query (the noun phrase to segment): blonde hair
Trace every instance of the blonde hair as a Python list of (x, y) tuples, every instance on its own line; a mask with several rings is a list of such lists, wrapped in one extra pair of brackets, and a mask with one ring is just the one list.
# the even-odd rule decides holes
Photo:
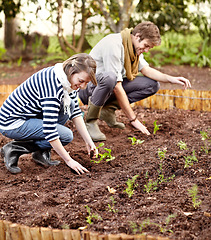
[(94, 59), (89, 55), (85, 53), (80, 53), (72, 56), (68, 59), (63, 62), (63, 69), (65, 73), (67, 76), (71, 76), (72, 74), (79, 73), (83, 71), (87, 73), (88, 73), (89, 77), (90, 77), (91, 81), (94, 85), (97, 85), (96, 76), (95, 78), (96, 68), (96, 63)]
[(149, 21), (144, 22), (140, 23), (132, 30), (132, 34), (135, 35), (138, 33), (139, 37), (140, 37), (140, 41), (146, 39), (150, 42), (155, 46), (157, 46), (161, 44), (161, 38), (159, 28), (153, 23)]

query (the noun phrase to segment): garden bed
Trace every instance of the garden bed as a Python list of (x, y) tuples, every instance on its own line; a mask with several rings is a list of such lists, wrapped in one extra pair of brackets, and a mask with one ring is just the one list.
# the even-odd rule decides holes
[[(33, 227), (64, 228), (76, 229), (84, 227), (89, 231), (104, 234), (117, 234), (121, 233), (132, 234), (144, 233), (154, 235), (167, 236), (171, 239), (194, 239), (207, 240), (211, 238), (211, 178), (211, 160), (210, 151), (206, 153), (204, 148), (204, 141), (200, 132), (203, 131), (210, 134), (211, 118), (211, 113), (176, 109), (170, 110), (157, 110), (143, 109), (137, 105), (134, 110), (138, 116), (146, 125), (152, 134), (154, 127), (153, 123), (157, 119), (157, 125), (161, 125), (156, 133), (149, 136), (145, 136), (130, 126), (122, 111), (118, 111), (118, 119), (126, 124), (126, 130), (110, 129), (104, 122), (100, 122), (100, 127), (107, 137), (103, 147), (98, 148), (100, 153), (106, 152), (104, 148), (111, 149), (111, 154), (116, 159), (106, 162), (105, 158), (99, 163), (91, 162), (86, 153), (86, 149), (82, 140), (70, 122), (69, 127), (73, 130), (75, 138), (66, 148), (73, 158), (85, 166), (91, 172), (79, 176), (72, 173), (64, 162), (55, 167), (44, 168), (35, 164), (31, 159), (31, 155), (25, 155), (20, 159), (19, 164), (23, 171), (20, 175), (11, 175), (5, 168), (2, 160), (0, 164), (0, 218), (8, 221)], [(194, 208), (192, 199), (188, 192), (195, 183), (198, 187), (197, 202), (201, 201), (200, 205)], [(127, 187), (127, 181), (138, 175), (135, 182), (136, 186), (131, 197), (125, 191)], [(192, 157), (185, 169), (185, 157), (193, 156), (193, 150), (198, 161), (194, 161)], [(187, 144), (188, 149), (182, 151), (178, 145), (181, 140)], [(145, 141), (141, 144), (133, 144), (129, 137), (137, 139)], [(157, 183), (156, 189), (149, 190), (149, 181)], [(1, 136), (1, 147), (10, 140)], [(158, 152), (166, 152), (164, 159), (160, 159)], [(108, 187), (116, 189), (116, 193), (110, 193)], [(60, 158), (52, 151), (52, 159)], [(87, 218), (93, 214), (100, 217), (97, 220), (95, 217)], [(86, 114), (87, 109), (84, 105), (83, 109)]]
[[(138, 240), (137, 234), (147, 233), (149, 239), (156, 239), (150, 236), (164, 236), (170, 239), (183, 240), (206, 240), (211, 239), (211, 162), (210, 149), (208, 153), (201, 148), (205, 145), (200, 132), (207, 132), (210, 138), (211, 112), (206, 112), (176, 109), (178, 99), (172, 103), (169, 110), (161, 110), (143, 109), (149, 105), (149, 102), (143, 106), (134, 106), (134, 110), (140, 120), (145, 123), (151, 133), (153, 133), (154, 127), (153, 123), (157, 120), (157, 125), (161, 125), (156, 133), (146, 136), (134, 129), (128, 122), (122, 111), (117, 111), (118, 119), (126, 124), (126, 129), (122, 130), (109, 128), (103, 121), (99, 122), (101, 130), (106, 134), (107, 140), (99, 150), (101, 154), (105, 152), (104, 148), (111, 149), (111, 154), (115, 159), (107, 162), (103, 160), (98, 164), (91, 161), (86, 153), (86, 149), (82, 140), (77, 133), (72, 123), (67, 124), (74, 132), (74, 141), (65, 147), (70, 153), (73, 158), (88, 168), (90, 172), (80, 176), (73, 174), (64, 162), (55, 167), (44, 168), (33, 163), (30, 154), (20, 157), (19, 165), (23, 172), (17, 175), (10, 174), (6, 169), (2, 160), (0, 162), (0, 220), (0, 235), (4, 226), (6, 231), (10, 228), (8, 221), (25, 226), (24, 231), (30, 226), (31, 231), (30, 236), (35, 234), (42, 228), (44, 236), (49, 233), (49, 229), (53, 229), (53, 234), (58, 229), (83, 229), (91, 234), (91, 239), (96, 239), (98, 234), (113, 234), (110, 239), (120, 239), (118, 234), (125, 234), (129, 237), (121, 235), (121, 239), (133, 239), (129, 234)], [(180, 75), (190, 79), (194, 90), (211, 90), (210, 81), (211, 73), (210, 68), (197, 68), (185, 66), (165, 66), (159, 70), (174, 75)], [(19, 84), (43, 66), (39, 66), (35, 69), (24, 62), (21, 67), (0, 67), (0, 84)], [(127, 181), (137, 175), (135, 182), (136, 186), (131, 197), (125, 191), (127, 187)], [(201, 201), (198, 207), (194, 208), (192, 199), (188, 191), (196, 184), (198, 188), (196, 204)], [(0, 135), (0, 147), (11, 140)], [(178, 87), (162, 83), (161, 88), (173, 90)], [(180, 141), (186, 143), (188, 149), (182, 151), (178, 145)], [(145, 141), (141, 144), (132, 144), (131, 138)], [(150, 189), (149, 183), (157, 183), (156, 189)], [(166, 155), (162, 161), (158, 153), (159, 150)], [(52, 150), (52, 159), (59, 159), (58, 155)], [(72, 238), (79, 235), (77, 231), (71, 233)], [(117, 191), (113, 193), (109, 192), (109, 188), (113, 188)], [(100, 216), (100, 218), (88, 217), (93, 214)], [(84, 240), (89, 239), (89, 234), (84, 234)], [(88, 107), (82, 106), (85, 115)], [(157, 96), (165, 102), (164, 96)], [(16, 229), (16, 225), (12, 225), (11, 229)], [(8, 231), (6, 240), (10, 239)], [(187, 101), (191, 107), (191, 99)], [(171, 96), (165, 96), (172, 101)], [(195, 150), (196, 162), (193, 154)], [(90, 218), (93, 223), (89, 225)], [(189, 161), (190, 166), (186, 166)], [(175, 95), (171, 93), (167, 95)], [(67, 234), (71, 234), (63, 230)]]

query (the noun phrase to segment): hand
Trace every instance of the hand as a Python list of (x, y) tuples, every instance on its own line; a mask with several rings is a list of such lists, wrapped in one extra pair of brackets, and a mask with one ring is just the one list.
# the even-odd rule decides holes
[(178, 84), (182, 85), (184, 88), (184, 89), (191, 88), (191, 84), (189, 80), (183, 77), (171, 77), (169, 80), (171, 83)]
[(72, 159), (72, 160), (66, 162), (67, 165), (80, 175), (81, 174), (86, 173), (84, 172), (89, 172), (88, 170), (79, 163), (76, 161)]
[(133, 126), (137, 129), (141, 131), (143, 133), (147, 135), (150, 135), (150, 133), (144, 125), (137, 119), (131, 122), (132, 126)]
[(87, 142), (86, 144), (86, 145), (88, 152), (88, 156), (89, 154), (90, 158), (94, 158), (92, 157), (96, 158), (98, 155), (98, 150), (95, 145), (94, 143), (90, 144), (90, 146)]

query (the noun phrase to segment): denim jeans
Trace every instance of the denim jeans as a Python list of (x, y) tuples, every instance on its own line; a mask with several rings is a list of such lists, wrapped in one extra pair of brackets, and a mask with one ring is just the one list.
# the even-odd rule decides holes
[[(35, 144), (42, 149), (48, 149), (52, 148), (50, 144), (46, 139), (45, 141), (45, 135), (43, 132), (43, 120), (38, 118), (32, 118), (27, 120), (26, 120), (24, 124), (21, 126), (15, 129), (9, 130), (4, 130), (0, 129), (0, 133), (9, 138), (17, 140), (34, 140)], [(63, 105), (59, 113), (59, 115), (58, 122), (56, 127), (58, 132), (59, 138), (63, 146), (67, 145), (69, 143), (73, 140), (73, 135), (72, 131), (68, 128), (63, 125), (68, 121), (69, 117), (68, 114), (64, 114), (64, 109)], [(72, 101), (70, 107), (71, 114), (73, 112), (75, 105), (74, 101)]]

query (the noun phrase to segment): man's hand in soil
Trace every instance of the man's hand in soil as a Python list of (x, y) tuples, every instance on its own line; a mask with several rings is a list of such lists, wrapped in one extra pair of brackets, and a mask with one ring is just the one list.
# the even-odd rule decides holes
[(147, 135), (150, 135), (150, 133), (144, 125), (137, 119), (135, 119), (135, 120), (131, 122), (132, 126), (139, 130), (143, 133)]
[(189, 80), (183, 77), (176, 77), (168, 76), (168, 79), (170, 83), (174, 84), (178, 84), (183, 86), (185, 88), (183, 89), (191, 88), (191, 84)]
[(66, 160), (66, 164), (71, 168), (78, 174), (80, 174), (78, 175), (82, 174), (86, 172), (90, 172), (88, 170), (79, 163), (76, 161), (72, 159), (73, 160), (67, 161)]

